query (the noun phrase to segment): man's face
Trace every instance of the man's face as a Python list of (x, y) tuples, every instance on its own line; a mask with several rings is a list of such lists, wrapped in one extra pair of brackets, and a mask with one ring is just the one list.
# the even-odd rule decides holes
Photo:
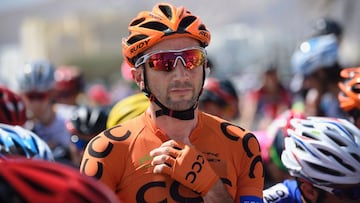
[[(202, 65), (196, 68), (190, 70), (186, 69), (180, 59), (176, 61), (175, 68), (169, 72), (151, 69), (147, 61), (145, 64), (146, 78), (148, 87), (158, 100), (167, 107), (173, 110), (185, 110), (190, 108), (197, 102), (197, 98), (202, 87), (203, 79), (203, 69)], [(145, 52), (144, 54), (155, 51), (162, 50), (179, 50), (191, 47), (199, 47), (199, 43), (195, 40), (190, 38), (183, 37), (179, 38), (165, 40), (157, 44)]]
[(23, 95), (23, 98), (28, 110), (33, 114), (34, 118), (40, 118), (44, 116), (48, 110), (49, 109), (50, 101), (50, 93), (48, 92), (32, 92), (28, 93), (24, 93)]

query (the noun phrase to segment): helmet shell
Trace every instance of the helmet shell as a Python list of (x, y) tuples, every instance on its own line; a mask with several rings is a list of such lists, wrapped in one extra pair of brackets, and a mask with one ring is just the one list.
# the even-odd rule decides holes
[(55, 69), (53, 65), (48, 61), (44, 60), (36, 60), (38, 61), (33, 61), (29, 63), (25, 64), (18, 78), (19, 86), (21, 92), (46, 92), (50, 90), (54, 87), (54, 73)]
[(168, 3), (160, 3), (155, 5), (151, 11), (146, 11), (140, 12), (136, 18), (129, 23), (129, 36), (122, 41), (122, 49), (125, 60), (132, 66), (134, 66), (136, 60), (139, 55), (154, 45), (165, 39), (175, 38), (180, 36), (193, 38), (199, 41), (201, 46), (205, 47), (209, 44), (211, 36), (205, 25), (201, 21), (199, 17), (194, 15), (183, 6), (177, 7)]
[(55, 90), (61, 92), (79, 92), (83, 90), (84, 86), (84, 80), (83, 76), (81, 72), (77, 67), (73, 66), (59, 66), (55, 71)]
[(357, 158), (360, 157), (360, 130), (353, 124), (347, 120), (343, 119), (324, 117), (307, 117), (307, 119), (292, 119), (291, 122), (293, 129), (288, 129), (289, 137), (285, 138), (285, 149), (282, 154), (281, 160), (292, 176), (303, 178), (315, 185), (322, 186), (357, 184), (360, 184), (360, 160)]
[(142, 93), (139, 93), (132, 95), (125, 98), (121, 100), (112, 107), (109, 113), (109, 116), (107, 122), (107, 128), (110, 128), (118, 124), (119, 124), (136, 117), (143, 113), (148, 107), (150, 103), (149, 99)]
[(311, 74), (317, 70), (326, 68), (330, 68), (336, 65), (338, 61), (338, 43), (334, 35), (330, 34), (331, 35), (326, 35), (312, 38), (306, 41), (302, 42), (298, 48), (292, 56), (291, 61), (293, 72), (295, 74), (300, 74), (306, 76)]
[(0, 157), (0, 180), (0, 187), (2, 188), (2, 192), (0, 192), (0, 202), (40, 202), (63, 203), (67, 202), (78, 203), (96, 203), (100, 202), (105, 203), (112, 203), (119, 202), (112, 191), (100, 182), (91, 177), (88, 177), (80, 174), (79, 171), (72, 167), (60, 163), (41, 160), (31, 160), (20, 158), (12, 158)]
[(0, 115), (0, 123), (3, 123), (13, 125), (24, 125), (27, 120), (26, 111), (26, 107), (21, 97), (11, 90), (4, 86), (0, 86), (0, 110), (1, 108)]
[(22, 127), (3, 124), (0, 123), (0, 154), (4, 155), (17, 156), (23, 156), (27, 158), (41, 159), (48, 160), (54, 160), (52, 152), (46, 142), (44, 141), (34, 133)]
[(68, 121), (66, 126), (68, 130), (71, 134), (77, 135), (81, 135), (83, 137), (88, 137), (87, 141), (101, 132), (106, 129), (106, 123), (108, 116), (107, 112), (106, 112), (105, 108), (97, 107), (84, 106), (80, 106), (75, 109), (75, 110), (72, 115), (70, 120)]
[(343, 28), (339, 22), (334, 19), (327, 17), (323, 17), (325, 18), (320, 18), (314, 21), (312, 27), (312, 36), (318, 36), (330, 34), (333, 34), (338, 37), (341, 37), (343, 32)]

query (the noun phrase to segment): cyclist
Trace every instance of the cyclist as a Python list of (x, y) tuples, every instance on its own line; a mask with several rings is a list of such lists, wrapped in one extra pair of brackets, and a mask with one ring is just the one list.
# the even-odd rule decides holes
[(285, 148), (281, 156), (282, 162), (289, 172), (295, 179), (288, 179), (269, 188), (264, 191), (264, 202), (291, 203), (316, 203), (329, 202), (333, 203), (342, 202), (359, 202), (360, 196), (360, 159), (360, 130), (350, 122), (348, 120), (328, 117), (307, 117), (307, 119), (301, 119), (295, 118), (291, 120), (291, 127), (287, 130), (290, 137), (285, 137)]
[(76, 106), (83, 103), (82, 98), (83, 93), (85, 85), (85, 81), (82, 73), (78, 67), (74, 66), (63, 65), (56, 68), (54, 74), (54, 78), (55, 82), (54, 87), (54, 98), (56, 105), (56, 111), (61, 114), (64, 118), (69, 119)]
[(56, 160), (71, 160), (69, 150), (70, 140), (70, 136), (65, 127), (65, 119), (60, 113), (55, 110), (54, 98), (54, 94), (53, 90), (55, 82), (54, 77), (54, 67), (48, 60), (36, 60), (28, 63), (22, 69), (18, 78), (20, 93), (24, 100), (27, 108), (30, 112), (31, 116), (29, 118), (33, 124), (31, 130), (46, 142), (52, 150)]
[(68, 131), (71, 135), (71, 139), (72, 145), (70, 145), (70, 149), (72, 154), (72, 161), (78, 168), (86, 145), (88, 144), (89, 140), (101, 132), (106, 129), (106, 124), (108, 116), (107, 110), (105, 108), (97, 107), (93, 107), (81, 105), (76, 108), (72, 115), (70, 119), (66, 121), (66, 127)]
[(301, 75), (306, 82), (304, 87), (307, 91), (304, 97), (304, 108), (306, 116), (321, 116), (345, 118), (345, 112), (339, 107), (339, 103), (337, 99), (337, 96), (339, 92), (338, 83), (340, 80), (340, 75), (341, 67), (338, 62), (338, 43), (334, 35), (330, 34), (312, 38), (306, 41), (302, 42), (298, 48), (294, 53), (292, 57), (292, 66), (294, 74)]
[(149, 11), (140, 12), (136, 18), (129, 25), (129, 36), (123, 40), (123, 54), (125, 59), (131, 67), (132, 78), (150, 100), (149, 108), (141, 115), (105, 131), (91, 140), (87, 146), (81, 163), (80, 170), (83, 174), (97, 178), (113, 190), (121, 201), (128, 202), (245, 202), (262, 202), (262, 194), (264, 177), (259, 145), (255, 136), (247, 130), (220, 118), (198, 111), (198, 100), (204, 84), (206, 68), (206, 54), (205, 47), (210, 43), (210, 33), (200, 19), (182, 6), (178, 7), (168, 3), (158, 3)]
[(220, 117), (226, 120), (233, 121), (239, 118), (239, 100), (238, 96), (237, 91), (231, 81), (226, 79), (221, 79), (210, 77), (205, 80), (204, 88), (199, 100), (199, 108), (203, 111)]

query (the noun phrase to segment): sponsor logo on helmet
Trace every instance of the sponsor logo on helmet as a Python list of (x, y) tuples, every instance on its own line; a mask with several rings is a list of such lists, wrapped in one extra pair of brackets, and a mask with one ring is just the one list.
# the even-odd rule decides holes
[(146, 40), (139, 43), (134, 47), (130, 49), (130, 53), (132, 54), (138, 50), (146, 46), (148, 46), (148, 42), (151, 40), (149, 39)]
[(204, 31), (200, 31), (199, 35), (201, 35), (208, 39), (210, 38), (210, 36), (208, 32)]

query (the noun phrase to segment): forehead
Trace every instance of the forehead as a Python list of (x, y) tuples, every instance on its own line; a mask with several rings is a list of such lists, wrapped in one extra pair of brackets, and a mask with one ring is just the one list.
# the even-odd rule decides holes
[(145, 51), (144, 54), (154, 51), (161, 50), (174, 50), (183, 49), (189, 47), (200, 46), (199, 42), (196, 40), (192, 38), (186, 37), (177, 37), (179, 38), (166, 39), (162, 41), (161, 41)]

